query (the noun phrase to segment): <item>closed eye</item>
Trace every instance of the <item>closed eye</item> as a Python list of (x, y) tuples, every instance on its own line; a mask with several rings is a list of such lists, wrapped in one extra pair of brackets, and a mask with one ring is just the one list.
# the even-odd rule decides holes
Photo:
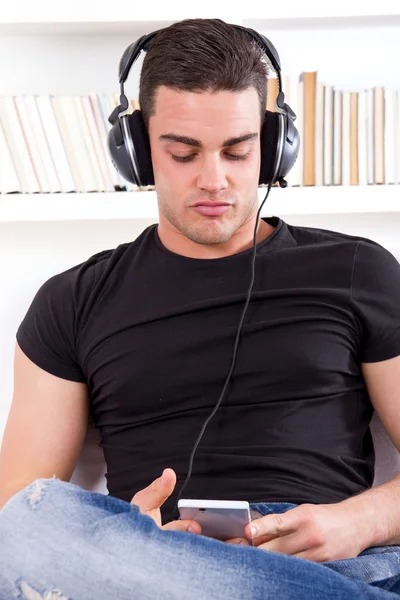
[[(185, 162), (191, 162), (192, 160), (196, 155), (190, 155), (182, 157), (173, 155), (170, 156), (175, 160), (175, 161), (184, 163)], [(245, 155), (235, 155), (227, 153), (226, 155), (229, 160), (244, 160), (248, 157), (250, 153), (246, 153)]]

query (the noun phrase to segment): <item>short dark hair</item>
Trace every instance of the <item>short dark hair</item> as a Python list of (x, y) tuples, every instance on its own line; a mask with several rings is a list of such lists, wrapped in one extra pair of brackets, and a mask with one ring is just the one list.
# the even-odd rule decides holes
[(139, 103), (147, 131), (150, 117), (155, 114), (155, 94), (158, 86), (165, 86), (179, 90), (197, 92), (208, 91), (212, 93), (224, 90), (239, 92), (253, 86), (258, 93), (260, 104), (261, 127), (263, 123), (267, 97), (267, 80), (269, 69), (265, 54), (248, 33), (239, 30), (220, 19), (205, 19), (197, 18), (178, 21), (158, 33), (151, 42), (142, 64), (139, 88)]

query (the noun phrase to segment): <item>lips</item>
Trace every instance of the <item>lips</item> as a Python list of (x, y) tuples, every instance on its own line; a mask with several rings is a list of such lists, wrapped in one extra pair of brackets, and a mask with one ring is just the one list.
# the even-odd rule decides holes
[(194, 210), (206, 216), (218, 216), (224, 213), (231, 207), (230, 203), (213, 202), (209, 201), (205, 201), (203, 202), (199, 202), (193, 205)]

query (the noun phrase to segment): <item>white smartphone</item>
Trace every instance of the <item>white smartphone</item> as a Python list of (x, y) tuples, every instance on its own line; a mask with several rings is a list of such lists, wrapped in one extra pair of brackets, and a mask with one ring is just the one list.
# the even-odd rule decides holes
[(178, 508), (181, 519), (189, 519), (194, 520), (200, 524), (202, 528), (202, 535), (223, 541), (234, 538), (241, 537), (245, 537), (252, 546), (252, 540), (245, 536), (244, 530), (246, 525), (251, 522), (250, 507), (247, 501), (206, 500), (194, 499), (182, 499), (178, 501)]

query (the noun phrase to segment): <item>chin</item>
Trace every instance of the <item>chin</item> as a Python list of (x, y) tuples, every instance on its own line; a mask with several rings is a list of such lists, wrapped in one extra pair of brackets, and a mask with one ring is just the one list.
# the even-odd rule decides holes
[(199, 244), (209, 245), (214, 244), (220, 244), (225, 243), (230, 240), (234, 232), (234, 228), (230, 227), (217, 228), (211, 227), (207, 227), (207, 225), (203, 225), (200, 227), (189, 227), (184, 231), (181, 232), (192, 241)]

